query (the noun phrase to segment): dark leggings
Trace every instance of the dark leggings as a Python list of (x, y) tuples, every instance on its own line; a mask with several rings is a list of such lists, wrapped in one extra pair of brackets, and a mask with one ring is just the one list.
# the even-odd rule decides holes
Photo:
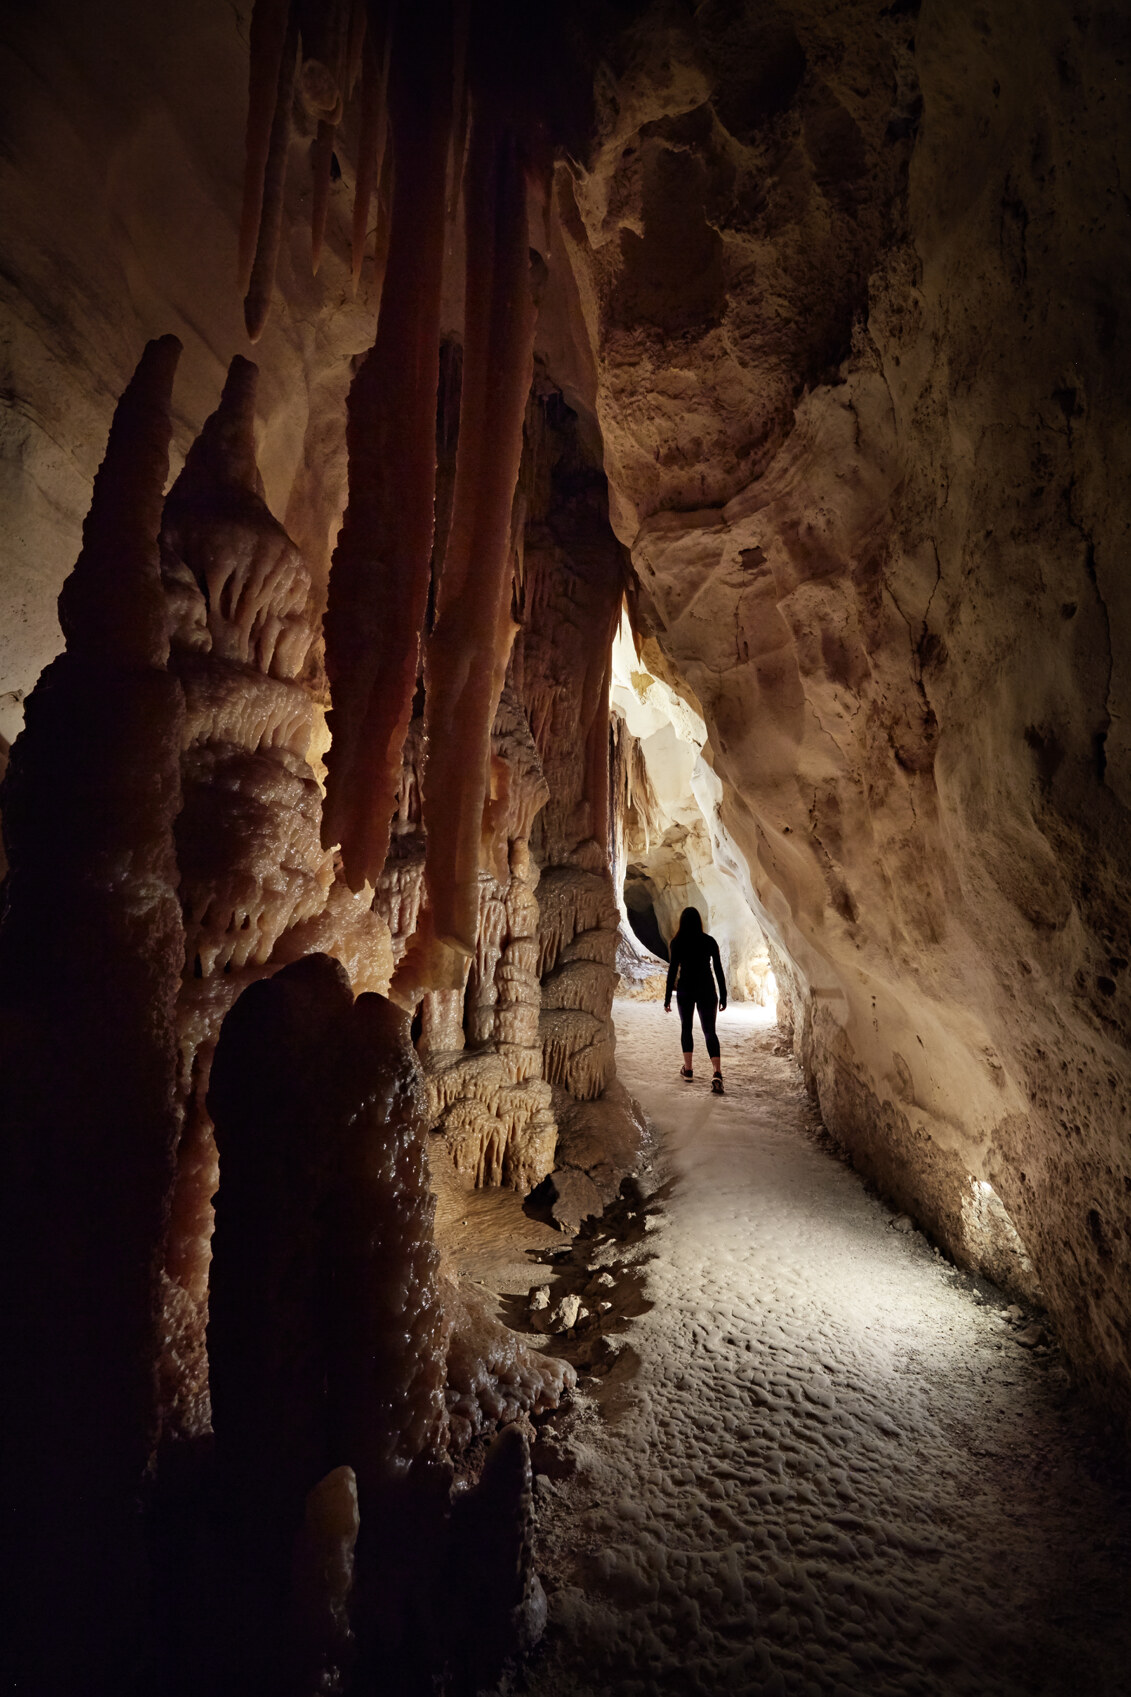
[(720, 1056), (720, 1047), (715, 1028), (716, 1013), (718, 1004), (714, 989), (710, 988), (697, 994), (677, 989), (676, 1000), (681, 1020), (681, 1041), (683, 1054), (691, 1053), (693, 1049), (693, 1014), (697, 1007), (708, 1054), (711, 1058)]

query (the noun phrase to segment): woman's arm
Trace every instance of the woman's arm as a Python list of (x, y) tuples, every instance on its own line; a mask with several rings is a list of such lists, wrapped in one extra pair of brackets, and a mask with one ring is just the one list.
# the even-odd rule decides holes
[(716, 940), (712, 937), (710, 941), (710, 953), (711, 961), (718, 987), (720, 1010), (725, 1009), (727, 1002), (727, 991), (721, 961), (719, 949)]
[(678, 944), (678, 938), (673, 937), (669, 950), (669, 961), (664, 1002), (665, 1007), (669, 1007), (679, 965)]

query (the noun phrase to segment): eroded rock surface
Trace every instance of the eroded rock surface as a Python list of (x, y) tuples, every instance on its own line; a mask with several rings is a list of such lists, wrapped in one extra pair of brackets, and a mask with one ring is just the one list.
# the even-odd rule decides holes
[(1006, 6), (843, 11), (792, 2), (774, 9), (714, 6), (640, 23), (619, 38), (585, 170), (559, 179), (561, 217), (593, 357), (591, 399), (603, 431), (614, 524), (633, 553), (645, 654), (704, 715), (724, 792), (722, 817), (747, 860), (801, 1055), (829, 1127), (868, 1172), (962, 1261), (1031, 1293), (1036, 1279), (1094, 1381), (1129, 1407), (1127, 1047), (1126, 748), (1120, 719), (1127, 617), (1117, 572), (1125, 535), (1127, 328), (1114, 302), (1129, 255), (1116, 184), (1128, 126), (1104, 91), (1131, 54), (1127, 25), (1108, 8), (1043, 8), (1021, 40)]

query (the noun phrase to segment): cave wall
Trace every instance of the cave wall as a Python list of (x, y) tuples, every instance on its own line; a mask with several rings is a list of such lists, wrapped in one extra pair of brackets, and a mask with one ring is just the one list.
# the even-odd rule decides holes
[(1023, 31), (1007, 5), (750, 8), (714, 4), (624, 33), (585, 170), (559, 177), (561, 214), (599, 374), (595, 391), (617, 524), (641, 581), (637, 626), (705, 717), (725, 793), (723, 816), (744, 853), (779, 963), (799, 1053), (834, 1137), (959, 1260), (1046, 1300), (1079, 1364), (1126, 1410), (1131, 1167), (1128, 1131), (1125, 679), (1126, 387), (1129, 337), (1118, 294), (1127, 265), (1128, 119), (1117, 93), (1131, 46), (1125, 17), (1109, 6), (1034, 8)]

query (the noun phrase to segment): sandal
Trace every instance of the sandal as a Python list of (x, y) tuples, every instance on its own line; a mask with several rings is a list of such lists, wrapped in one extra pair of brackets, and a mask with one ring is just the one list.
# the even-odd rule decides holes
[(684, 1066), (681, 1066), (680, 1071), (680, 1077), (688, 1082), (693, 1081), (693, 1070)]
[(724, 1087), (721, 1073), (714, 1073), (712, 1080), (712, 1093), (719, 1095), (724, 1094)]

